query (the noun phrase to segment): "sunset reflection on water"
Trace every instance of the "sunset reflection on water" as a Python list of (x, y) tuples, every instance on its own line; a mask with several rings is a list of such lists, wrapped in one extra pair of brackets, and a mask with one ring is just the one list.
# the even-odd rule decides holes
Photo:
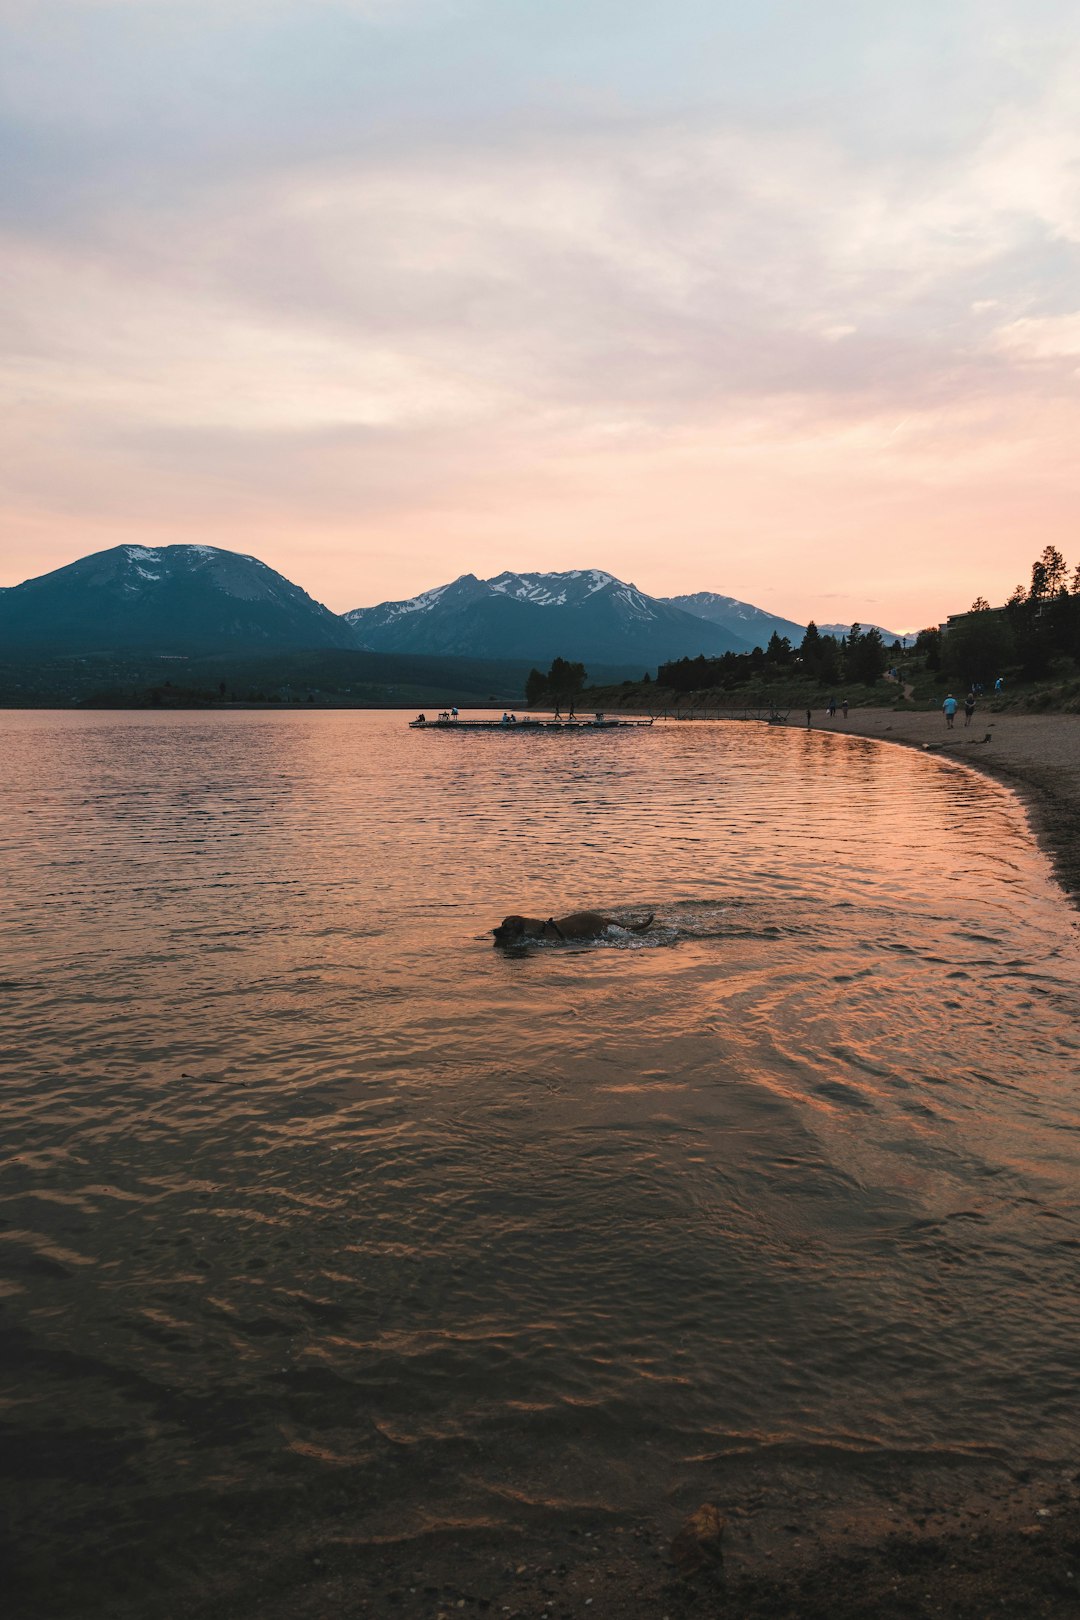
[[(352, 1538), (408, 1537), (444, 1523), (500, 1525), (588, 1506), (621, 1517), (705, 1499), (778, 1452), (842, 1472), (873, 1456), (901, 1472), (1005, 1455), (1054, 1461), (1075, 1444), (1079, 976), (1073, 920), (1008, 793), (943, 762), (852, 739), (747, 724), (658, 726), (644, 732), (547, 737), (411, 734), (397, 713), (2, 715), (7, 776), (3, 802), (3, 1152), (10, 1456), (37, 1461), (19, 1472), (18, 1533), (40, 1551), (182, 1523), (193, 1495), (270, 1525), (300, 1485), (312, 1516), (345, 1499)], [(489, 932), (508, 911), (546, 916), (582, 907), (657, 919), (649, 934), (505, 952)]]

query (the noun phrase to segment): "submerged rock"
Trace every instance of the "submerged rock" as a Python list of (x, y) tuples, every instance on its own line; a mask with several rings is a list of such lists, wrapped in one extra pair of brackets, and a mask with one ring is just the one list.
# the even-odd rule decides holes
[(706, 1568), (717, 1569), (723, 1565), (722, 1537), (727, 1521), (715, 1505), (706, 1502), (686, 1522), (672, 1540), (670, 1554), (679, 1574), (689, 1575)]

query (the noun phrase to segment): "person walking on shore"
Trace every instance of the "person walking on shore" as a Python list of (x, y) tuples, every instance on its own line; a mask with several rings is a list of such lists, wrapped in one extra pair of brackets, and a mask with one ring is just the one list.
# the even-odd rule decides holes
[(950, 693), (943, 702), (943, 711), (945, 716), (947, 728), (952, 729), (954, 725), (954, 718), (958, 707), (958, 703), (955, 697)]
[(843, 717), (847, 720), (849, 709), (849, 703), (845, 696), (842, 702), (842, 709)]
[(969, 691), (965, 699), (964, 705), (965, 721), (965, 727), (970, 726), (972, 717), (975, 711), (976, 705), (976, 699), (974, 691)]

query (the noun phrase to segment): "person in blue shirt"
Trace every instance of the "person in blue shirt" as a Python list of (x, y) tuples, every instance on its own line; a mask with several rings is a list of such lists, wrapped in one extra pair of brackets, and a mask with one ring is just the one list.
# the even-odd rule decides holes
[(955, 697), (950, 693), (944, 701), (943, 706), (947, 727), (952, 730), (954, 723), (954, 718), (958, 707), (958, 703)]

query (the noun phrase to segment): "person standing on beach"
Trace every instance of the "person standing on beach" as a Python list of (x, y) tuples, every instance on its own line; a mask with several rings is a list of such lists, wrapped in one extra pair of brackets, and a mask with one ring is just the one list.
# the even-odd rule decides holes
[(964, 704), (965, 722), (965, 727), (970, 726), (971, 720), (976, 708), (976, 698), (973, 690), (967, 694)]
[(848, 717), (849, 707), (849, 703), (845, 696), (842, 702), (842, 712), (845, 719)]
[(943, 706), (943, 711), (945, 716), (947, 728), (952, 729), (954, 725), (954, 717), (958, 707), (958, 702), (952, 694), (949, 694), (944, 701)]
[(807, 708), (806, 713), (806, 724), (808, 729), (811, 729), (812, 712), (810, 708)]

